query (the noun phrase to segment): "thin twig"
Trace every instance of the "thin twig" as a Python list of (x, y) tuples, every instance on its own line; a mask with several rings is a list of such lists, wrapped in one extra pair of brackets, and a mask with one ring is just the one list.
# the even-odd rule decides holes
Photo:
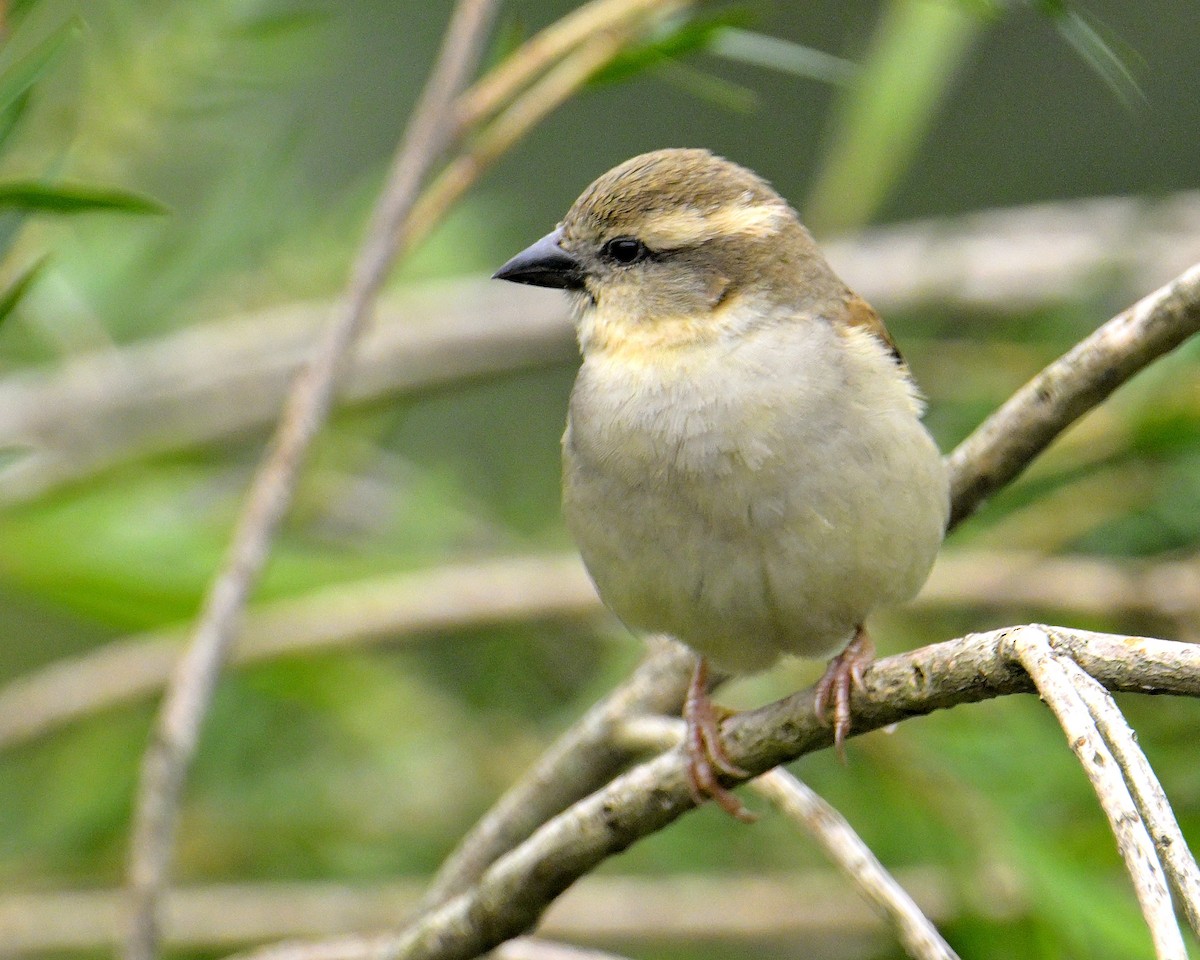
[[(466, 960), (532, 928), (547, 905), (574, 881), (632, 843), (660, 829), (693, 807), (682, 752), (675, 750), (634, 767), (540, 827), (528, 839), (496, 861), (472, 887), (435, 910), (421, 915), (404, 931), (381, 942), (379, 960)], [(972, 635), (877, 661), (865, 674), (865, 689), (854, 693), (853, 704), (855, 736), (943, 708), (1033, 690), (1032, 680), (1017, 660), (1009, 639), (1016, 628)], [(1122, 637), (1056, 628), (1064, 651), (1107, 688), (1200, 697), (1200, 647), (1149, 638)], [(832, 743), (832, 732), (815, 718), (811, 688), (771, 705), (732, 716), (722, 727), (730, 760), (756, 775)], [(247, 955), (259, 959), (272, 955), (269, 949)]]
[(540, 74), (567, 57), (572, 50), (591, 41), (599, 34), (609, 30), (625, 21), (639, 17), (661, 5), (662, 0), (596, 0), (568, 13), (533, 36), (516, 51), (479, 80), (460, 98), (457, 108), (464, 125), (474, 126), (492, 117)]
[[(831, 860), (854, 885), (865, 900), (893, 927), (901, 944), (914, 960), (959, 960), (957, 956), (914, 900), (879, 861), (842, 815), (808, 786), (782, 767), (775, 767), (750, 782), (750, 788), (767, 799), (786, 816), (798, 823), (820, 846)], [(634, 718), (617, 733), (618, 739), (641, 749), (667, 750), (679, 746), (685, 727), (681, 720), (664, 717)]]
[[(1167, 878), (1193, 931), (1200, 936), (1200, 868), (1190, 850), (1163, 789), (1145, 754), (1138, 745), (1136, 735), (1107, 690), (1068, 657), (1059, 657), (1057, 661), (1086, 707), (1117, 763), (1153, 842)], [(1049, 632), (1050, 643), (1054, 644), (1054, 634)]]
[[(230, 663), (242, 665), (315, 652), (407, 641), (430, 633), (547, 618), (584, 618), (603, 614), (603, 608), (576, 552), (501, 557), (379, 577), (322, 588), (294, 598), (249, 607)], [(1174, 618), (1200, 613), (1200, 565), (1195, 558), (1151, 563), (1127, 562), (1084, 556), (1042, 556), (1033, 552), (950, 549), (944, 551), (912, 609), (958, 606), (1048, 609), (1109, 616), (1146, 613)], [(165, 685), (187, 638), (187, 628), (164, 628), (115, 640), (82, 655), (52, 663), (0, 687), (0, 750), (40, 737), (99, 712), (157, 692)]]
[[(845, 938), (856, 943), (878, 929), (877, 916), (848, 892), (840, 876), (830, 868), (781, 871), (753, 869), (744, 874), (674, 873), (657, 876), (606, 875), (587, 878), (554, 904), (539, 927), (538, 935), (571, 942), (638, 944), (693, 940), (723, 940), (751, 944), (777, 943), (783, 940)], [(323, 881), (177, 885), (167, 893), (163, 936), (164, 946), (182, 954), (237, 948), (244, 944), (291, 940), (295, 960), (319, 955), (353, 957), (369, 954), (369, 940), (360, 931), (384, 930), (419, 903), (424, 883), (416, 878), (382, 883)], [(78, 951), (99, 952), (111, 946), (122, 925), (122, 890), (93, 888), (0, 893), (0, 938), (6, 959)], [(897, 872), (897, 877), (938, 921), (947, 922), (966, 916), (1011, 920), (1027, 915), (1028, 903), (1011, 872), (997, 864), (986, 864), (964, 879), (960, 867), (914, 866)]]
[[(541, 120), (573, 95), (598, 71), (623, 50), (645, 25), (638, 21), (620, 21), (599, 27), (588, 42), (569, 53), (491, 122), (464, 153), (453, 160), (424, 194), (413, 210), (402, 239), (404, 249), (418, 243), (443, 219), (446, 212), (496, 160)], [(635, 10), (650, 6), (656, 18), (662, 18), (685, 5), (684, 0), (660, 0), (652, 5), (639, 1), (613, 4), (620, 7), (628, 6)]]
[[(195, 326), (154, 339), (70, 357), (52, 368), (21, 369), (0, 378), (0, 448), (23, 453), (0, 469), (0, 504), (26, 501), (68, 482), (136, 457), (194, 446), (263, 426), (273, 420), (319, 324), (330, 313), (329, 305), (298, 303)], [(826, 253), (855, 288), (885, 314), (934, 302), (964, 303), (1011, 311), (1014, 304), (1030, 309), (1095, 295), (1097, 275), (1107, 277), (1106, 298), (1153, 288), (1200, 257), (1200, 194), (1188, 193), (1153, 202), (1132, 198), (1111, 198), (979, 212), (965, 216), (884, 227), (826, 245)], [(498, 294), (494, 284), (474, 278), (425, 286), (379, 304), (376, 322), (357, 344), (342, 401), (358, 402), (460, 380), (573, 359), (576, 347), (563, 298), (514, 285)], [(927, 363), (923, 382), (930, 387)]]
[(634, 753), (613, 737), (613, 731), (629, 717), (645, 714), (679, 713), (695, 658), (685, 647), (665, 637), (649, 638), (650, 652), (629, 678), (594, 706), (545, 752), (536, 764), (495, 803), (444, 862), (424, 899), (420, 913), (439, 906), (474, 883), (495, 860), (528, 838), (544, 822), (604, 784), (627, 765)]
[(968, 437), (950, 456), (953, 526), (975, 511), (990, 495), (1011, 481), (1073, 421), (1108, 397), (1116, 389), (1144, 367), (1200, 331), (1200, 263), (1105, 324), (1028, 383)]
[(1058, 719), (1070, 746), (1091, 782), (1117, 841), (1117, 846), (1124, 860), (1159, 960), (1187, 960), (1187, 953), (1173, 908), (1166, 878), (1152, 839), (1120, 767), (1065, 667), (1070, 658), (1060, 656), (1051, 645), (1048, 631), (1035, 625), (1015, 630), (1008, 640), (1017, 658), (1033, 679), (1041, 696)]
[(958, 960), (958, 955), (941, 936), (912, 898), (888, 872), (840, 813), (790, 772), (778, 767), (754, 780), (754, 788), (769, 798), (782, 812), (802, 825), (853, 882), (859, 891), (894, 928), (901, 944), (914, 960)]
[(172, 677), (144, 761), (133, 817), (129, 872), (131, 920), (123, 951), (127, 960), (152, 960), (157, 955), (160, 900), (166, 884), (183, 786), (219, 673), (238, 629), (245, 604), (266, 560), (273, 537), (289, 503), (306, 453), (325, 420), (346, 355), (363, 325), (397, 251), (396, 237), (426, 175), (456, 131), (450, 107), (471, 74), (491, 22), (496, 0), (461, 0), (453, 11), (438, 59), (397, 154), (352, 273), (344, 305), (334, 312), (313, 350), (308, 366), (296, 381), (274, 437), (254, 479), (222, 567), (212, 583), (188, 649)]
[[(248, 611), (230, 662), (241, 664), (378, 642), (395, 642), (424, 633), (543, 618), (582, 617), (599, 614), (603, 609), (577, 555), (563, 553), (458, 564), (327, 587), (300, 597), (263, 604)], [(153, 631), (115, 641), (79, 657), (56, 662), (0, 688), (0, 749), (46, 734), (64, 724), (160, 689), (169, 677), (187, 638), (187, 630), (182, 628)]]

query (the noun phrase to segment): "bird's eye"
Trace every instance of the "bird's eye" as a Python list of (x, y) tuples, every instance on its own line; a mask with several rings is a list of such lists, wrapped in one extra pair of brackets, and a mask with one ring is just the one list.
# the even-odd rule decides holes
[(606, 242), (601, 249), (602, 256), (619, 264), (633, 264), (647, 257), (648, 251), (644, 244), (632, 237), (619, 237)]

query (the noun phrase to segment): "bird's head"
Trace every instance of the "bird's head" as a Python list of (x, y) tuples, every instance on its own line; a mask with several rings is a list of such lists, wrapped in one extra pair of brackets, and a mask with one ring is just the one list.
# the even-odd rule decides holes
[(664, 149), (635, 157), (608, 171), (586, 189), (555, 230), (503, 265), (494, 277), (522, 283), (564, 289), (573, 295), (584, 349), (637, 343), (643, 346), (677, 346), (727, 335), (777, 311), (796, 312), (844, 291), (790, 206), (766, 181), (747, 169), (700, 149)]

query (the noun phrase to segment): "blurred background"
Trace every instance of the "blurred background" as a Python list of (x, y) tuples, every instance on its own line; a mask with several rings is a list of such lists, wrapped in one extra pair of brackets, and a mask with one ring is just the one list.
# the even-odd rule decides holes
[[(1200, 259), (1200, 8), (1192, 1), (749, 2), (686, 5), (506, 153), (393, 276), (340, 408), (320, 442), (250, 613), (247, 663), (223, 678), (185, 798), (175, 869), (192, 926), (167, 929), (172, 955), (214, 956), (251, 942), (394, 922), (463, 832), (553, 739), (638, 662), (642, 645), (596, 607), (578, 573), (558, 512), (558, 442), (576, 357), (559, 299), (483, 280), (500, 262), (549, 230), (589, 180), (631, 154), (663, 146), (707, 146), (764, 174), (796, 205), (849, 283), (879, 307), (930, 400), (929, 425), (946, 451), (1042, 366), (1121, 309)], [(435, 53), (450, 5), (391, 0), (10, 0), (0, 13), (0, 713), (0, 955), (107, 956), (140, 756), (174, 646), (216, 567), (291, 370), (344, 282), (385, 168)], [(1105, 821), (1052, 716), (1033, 696), (957, 708), (852, 742), (847, 767), (822, 754), (795, 765), (911, 887), (964, 958), (1153, 956)], [(874, 627), (883, 653), (1031, 620), (1195, 641), (1200, 610), (1200, 349), (1191, 342), (1130, 383), (951, 537), (925, 595)], [(801, 834), (771, 815), (749, 829), (705, 808), (637, 846), (573, 889), (550, 923), (563, 937), (644, 957), (902, 957), (900, 950)], [(1121, 697), (1189, 838), (1200, 837), (1196, 702)], [(503, 3), (486, 63), (577, 6), (564, 0)], [(813, 680), (820, 665), (793, 664), (725, 688), (724, 703), (756, 706)]]

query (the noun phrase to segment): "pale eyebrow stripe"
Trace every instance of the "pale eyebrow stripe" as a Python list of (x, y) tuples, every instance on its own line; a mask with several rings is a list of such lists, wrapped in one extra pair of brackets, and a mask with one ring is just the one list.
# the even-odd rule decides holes
[(711, 211), (704, 212), (691, 208), (651, 213), (647, 218), (641, 237), (649, 246), (668, 249), (696, 244), (710, 238), (722, 236), (740, 236), (765, 237), (775, 232), (786, 215), (786, 207), (780, 203), (761, 203), (750, 206), (744, 206), (735, 202), (726, 204)]

